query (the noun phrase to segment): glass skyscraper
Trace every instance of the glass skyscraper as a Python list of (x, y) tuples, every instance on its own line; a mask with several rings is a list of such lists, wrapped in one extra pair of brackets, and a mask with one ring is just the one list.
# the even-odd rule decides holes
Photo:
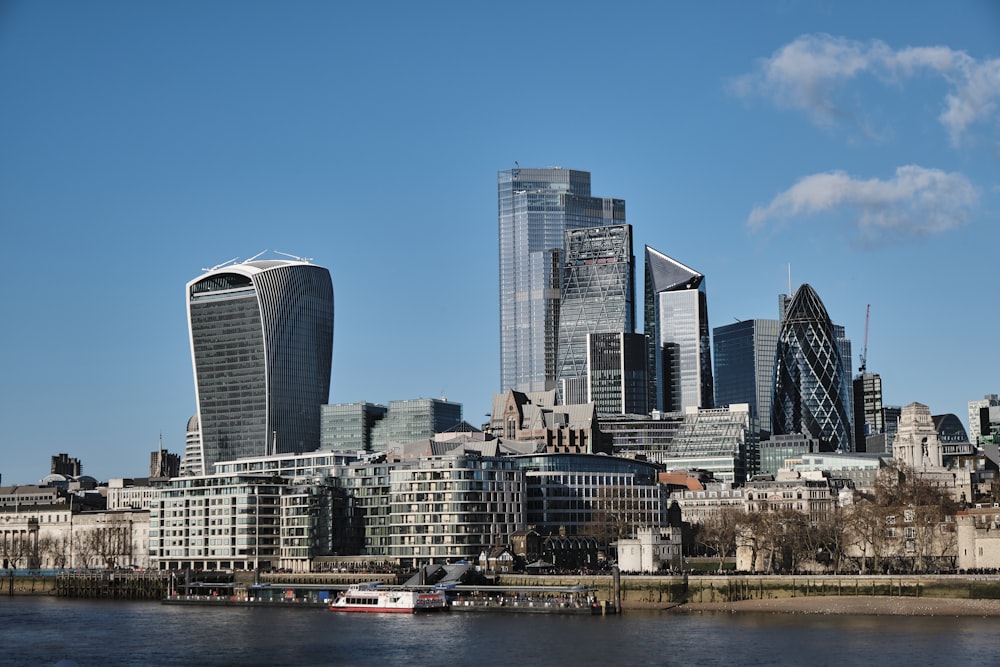
[(570, 229), (625, 223), (625, 204), (623, 200), (594, 198), (590, 194), (590, 173), (559, 168), (515, 168), (498, 172), (499, 283), (501, 368), (501, 391), (508, 389), (529, 392), (550, 390), (556, 388), (559, 320), (564, 233)]
[(261, 260), (228, 265), (210, 270), (187, 284), (188, 317), (202, 450), (201, 474), (210, 473), (215, 462), (268, 454), (317, 450), (320, 442), (320, 410), (329, 397), (333, 333), (333, 290), (329, 270), (303, 261)]
[(646, 341), (642, 334), (619, 332), (588, 334), (587, 381), (587, 402), (594, 402), (598, 417), (624, 415), (645, 415), (650, 412), (647, 403)]
[(690, 407), (709, 408), (713, 406), (713, 383), (705, 276), (650, 247), (645, 246), (645, 261), (644, 326), (647, 339), (647, 361), (649, 372), (649, 404), (662, 412), (681, 412)]
[(586, 389), (587, 385), (588, 335), (602, 333), (633, 333), (635, 317), (634, 278), (634, 257), (632, 251), (632, 232), (630, 224), (568, 230), (565, 234), (565, 253), (559, 324), (557, 356), (557, 375), (560, 403), (575, 404), (589, 402)]
[(742, 402), (750, 405), (752, 414), (759, 426), (761, 438), (766, 438), (771, 432), (771, 405), (773, 390), (774, 368), (780, 325), (780, 320), (752, 319), (713, 328), (713, 336), (715, 405), (721, 407)]
[(777, 346), (772, 414), (772, 434), (777, 435), (803, 434), (819, 440), (823, 451), (853, 451), (850, 412), (852, 407), (849, 377), (841, 355), (842, 335), (838, 337), (827, 311), (811, 285), (803, 284), (796, 292), (784, 312)]

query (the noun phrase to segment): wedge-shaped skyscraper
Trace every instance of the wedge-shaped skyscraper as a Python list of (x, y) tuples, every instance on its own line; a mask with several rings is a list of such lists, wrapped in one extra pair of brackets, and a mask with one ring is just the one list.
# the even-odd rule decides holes
[(776, 354), (774, 394), (772, 405), (772, 431), (773, 435), (802, 434), (819, 440), (824, 451), (852, 451), (850, 387), (834, 326), (821, 300), (810, 285), (804, 283), (795, 293), (783, 315)]
[(333, 332), (333, 290), (329, 270), (303, 261), (261, 260), (228, 265), (208, 271), (187, 284), (188, 320), (194, 370), (201, 441), (203, 473), (211, 473), (215, 462), (250, 456), (316, 450), (320, 442), (320, 410), (329, 398)]
[(709, 408), (713, 406), (713, 383), (705, 276), (650, 247), (645, 246), (645, 261), (644, 326), (648, 344), (647, 361), (649, 372), (650, 406), (664, 412), (681, 412), (690, 407)]

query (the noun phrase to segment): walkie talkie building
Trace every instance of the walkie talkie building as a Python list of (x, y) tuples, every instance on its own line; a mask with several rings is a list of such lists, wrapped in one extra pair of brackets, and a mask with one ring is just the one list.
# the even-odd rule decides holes
[(202, 450), (201, 473), (211, 473), (215, 462), (243, 457), (316, 450), (320, 443), (320, 406), (328, 403), (333, 339), (333, 289), (329, 270), (304, 261), (260, 260), (220, 266), (187, 283), (188, 317)]

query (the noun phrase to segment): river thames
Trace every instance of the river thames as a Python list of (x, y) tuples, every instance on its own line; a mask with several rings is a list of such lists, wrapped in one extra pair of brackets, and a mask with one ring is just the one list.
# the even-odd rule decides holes
[(1000, 655), (1000, 639), (996, 618), (968, 617), (849, 616), (804, 614), (627, 612), (620, 616), (599, 617), (439, 613), (422, 615), (336, 614), (321, 609), (231, 608), (168, 606), (147, 602), (116, 602), (17, 597), (0, 599), (0, 664), (33, 666), (160, 665), (456, 665), (839, 665), (994, 665)]

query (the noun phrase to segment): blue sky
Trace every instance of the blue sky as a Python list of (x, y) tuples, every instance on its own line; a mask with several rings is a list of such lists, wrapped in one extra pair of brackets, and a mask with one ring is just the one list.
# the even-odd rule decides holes
[(778, 293), (808, 281), (854, 342), (857, 368), (868, 304), (872, 304), (867, 368), (882, 375), (886, 404), (923, 403), (966, 420), (967, 402), (1000, 390), (995, 298), (1000, 194), (1000, 5), (994, 2), (762, 2), (749, 3), (175, 2), (8, 1), (0, 4), (0, 219), (4, 233), (0, 473), (4, 484), (32, 483), (46, 475), (51, 454), (68, 452), (94, 477), (144, 476), (160, 435), (169, 450), (182, 453), (185, 423), (195, 409), (183, 287), (205, 267), (268, 250), (309, 257), (333, 273), (336, 313), (331, 403), (445, 396), (463, 404), (466, 420), (480, 424), (499, 385), (496, 171), (514, 166), (560, 166), (591, 171), (594, 196), (624, 197), (639, 259), (645, 243), (706, 274), (711, 326), (757, 317), (776, 318)]

